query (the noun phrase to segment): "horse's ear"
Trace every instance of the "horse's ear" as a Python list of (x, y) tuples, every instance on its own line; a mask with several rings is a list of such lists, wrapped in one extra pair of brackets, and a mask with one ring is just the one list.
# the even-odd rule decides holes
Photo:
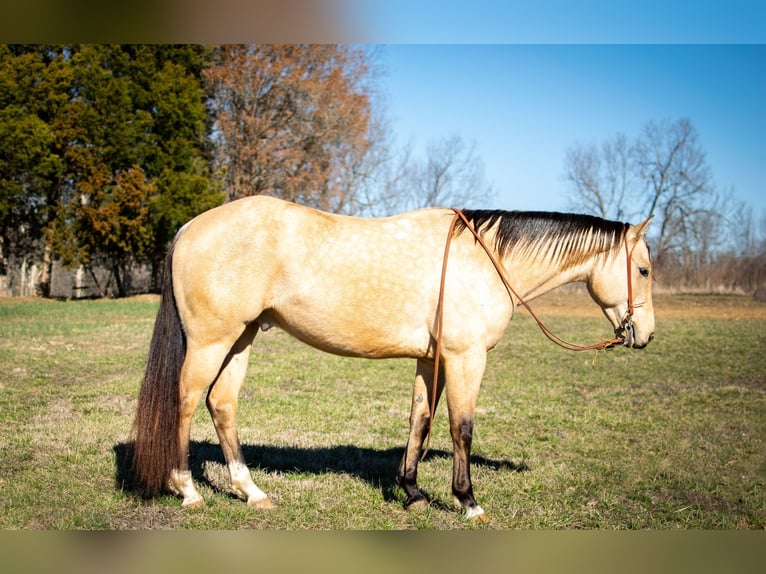
[(628, 232), (630, 238), (639, 238), (645, 236), (647, 230), (654, 216), (655, 215), (650, 215), (647, 219), (640, 223), (631, 227)]

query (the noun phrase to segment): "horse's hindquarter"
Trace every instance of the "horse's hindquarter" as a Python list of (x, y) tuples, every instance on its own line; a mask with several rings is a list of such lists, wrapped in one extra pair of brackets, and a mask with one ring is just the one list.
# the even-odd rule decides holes
[[(196, 304), (209, 317), (214, 316), (238, 326), (260, 319), (261, 324), (274, 323), (306, 343), (332, 353), (367, 357), (424, 356), (432, 346), (442, 261), (451, 212), (444, 210), (423, 210), (383, 219), (365, 219), (330, 215), (297, 205), (261, 198), (254, 198), (223, 206), (216, 217), (193, 226), (184, 234), (188, 244), (183, 255), (191, 264), (178, 266), (187, 295), (182, 304), (191, 308)], [(486, 308), (494, 303), (486, 296), (493, 277), (486, 277), (487, 261), (473, 261), (472, 243), (461, 236), (453, 244), (445, 295), (445, 348), (482, 344), (485, 338), (493, 345), (505, 325), (497, 333), (497, 310)]]

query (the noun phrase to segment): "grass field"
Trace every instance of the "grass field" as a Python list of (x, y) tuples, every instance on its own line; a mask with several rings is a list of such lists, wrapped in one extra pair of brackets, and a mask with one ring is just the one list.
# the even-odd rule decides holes
[[(451, 448), (444, 405), (439, 405), (430, 455), (420, 466), (419, 483), (434, 503), (425, 510), (404, 511), (404, 496), (392, 480), (405, 443), (414, 361), (359, 361), (324, 355), (274, 330), (258, 335), (240, 402), (240, 438), (255, 481), (279, 505), (275, 511), (254, 512), (232, 496), (214, 430), (204, 406), (198, 411), (192, 431), (192, 468), (208, 507), (201, 511), (184, 511), (172, 495), (145, 501), (123, 488), (127, 475), (124, 459), (157, 303), (156, 298), (92, 301), (0, 300), (0, 529), (665, 529), (764, 529), (766, 518), (766, 307), (743, 296), (669, 295), (656, 297), (657, 337), (643, 352), (620, 349), (598, 353), (571, 353), (552, 346), (524, 312), (514, 318), (500, 346), (490, 356), (477, 410), (472, 465), (475, 495), (492, 520), (489, 524), (468, 523), (453, 506), (450, 490)], [(562, 335), (580, 342), (595, 342), (611, 331), (595, 305), (580, 293), (564, 292), (545, 297), (535, 307)]]

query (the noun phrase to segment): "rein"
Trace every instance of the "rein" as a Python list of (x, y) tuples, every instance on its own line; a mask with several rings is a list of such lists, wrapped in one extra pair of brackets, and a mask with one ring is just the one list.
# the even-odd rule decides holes
[(425, 458), (430, 446), (431, 432), (435, 411), (441, 349), (441, 343), (443, 327), (443, 304), (447, 265), (451, 243), (457, 221), (461, 219), (485, 251), (508, 292), (512, 302), (514, 298), (528, 311), (546, 337), (554, 343), (567, 350), (578, 351), (601, 350), (611, 348), (616, 345), (626, 345), (632, 337), (633, 324), (632, 319), (634, 308), (632, 288), (631, 264), (634, 247), (629, 250), (627, 240), (627, 233), (623, 233), (627, 264), (627, 310), (616, 332), (624, 331), (628, 338), (619, 335), (611, 339), (588, 345), (579, 345), (567, 341), (552, 331), (534, 312), (529, 305), (511, 286), (495, 256), (461, 210), (453, 207), (454, 215), (450, 225), (445, 247), (440, 282), (440, 286), (437, 310), (437, 328), (434, 363), (434, 371), (430, 409), (429, 425), (426, 446), (421, 457), (421, 461)]

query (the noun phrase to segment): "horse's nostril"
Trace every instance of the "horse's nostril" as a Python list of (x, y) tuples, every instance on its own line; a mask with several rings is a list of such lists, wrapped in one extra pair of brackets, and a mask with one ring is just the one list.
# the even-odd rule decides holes
[(649, 335), (647, 343), (652, 342), (652, 341), (654, 338), (654, 333), (653, 333)]

